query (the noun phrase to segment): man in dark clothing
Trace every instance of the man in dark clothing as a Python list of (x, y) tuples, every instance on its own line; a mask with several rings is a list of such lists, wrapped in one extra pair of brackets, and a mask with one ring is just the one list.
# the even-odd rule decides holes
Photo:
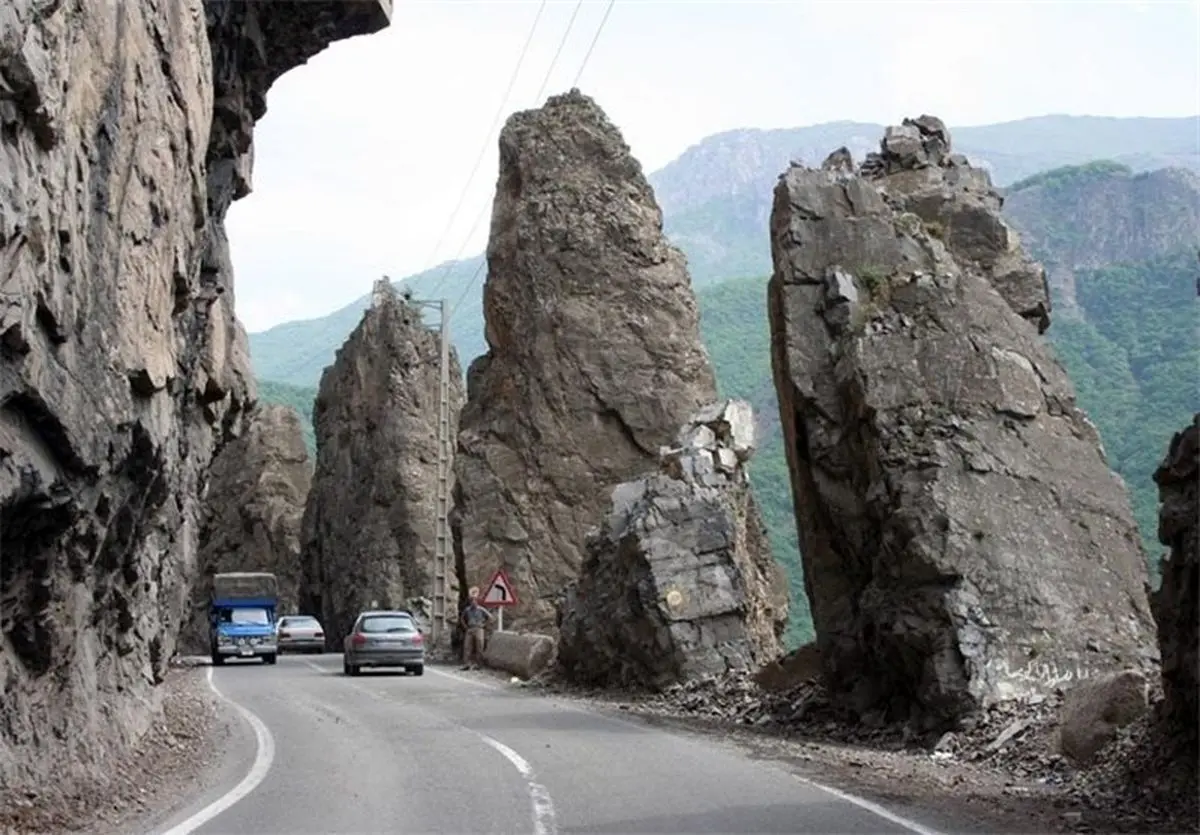
[(462, 669), (478, 668), (484, 648), (485, 628), (491, 617), (490, 612), (478, 603), (479, 589), (473, 586), (469, 591), (469, 599), (460, 616), (460, 620), (465, 630), (463, 646), (463, 664)]

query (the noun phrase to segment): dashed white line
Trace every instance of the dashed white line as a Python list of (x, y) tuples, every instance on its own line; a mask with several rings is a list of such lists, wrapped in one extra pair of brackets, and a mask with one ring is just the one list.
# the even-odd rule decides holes
[(549, 793), (545, 786), (537, 782), (536, 775), (531, 765), (515, 751), (502, 743), (484, 734), (477, 734), (483, 741), (504, 756), (520, 773), (527, 782), (532, 802), (532, 810), (535, 835), (554, 835), (557, 831), (556, 813)]
[[(931, 829), (915, 821), (897, 814), (874, 802), (793, 773), (792, 775), (797, 781), (824, 792), (908, 830), (916, 835), (943, 835), (936, 830)], [(645, 731), (649, 730), (646, 725), (634, 721), (597, 712), (585, 710), (575, 705), (559, 702), (565, 709), (585, 712), (616, 724)], [(429, 670), (441, 676), (487, 689), (498, 690), (503, 689), (496, 685), (441, 670)], [(547, 698), (547, 702), (555, 700)]]
[(182, 822), (167, 830), (159, 835), (188, 835), (231, 807), (254, 791), (267, 775), (272, 765), (275, 754), (275, 745), (273, 737), (266, 725), (252, 712), (225, 696), (216, 685), (213, 679), (213, 668), (209, 667), (206, 673), (207, 683), (218, 697), (232, 706), (252, 726), (256, 741), (256, 753), (250, 769), (240, 782), (232, 789)]
[[(537, 781), (536, 774), (530, 763), (513, 750), (501, 742), (489, 736), (459, 725), (464, 730), (469, 731), (506, 758), (517, 770), (526, 781), (531, 800), (534, 835), (556, 835), (557, 829), (556, 812), (548, 789)], [(493, 690), (501, 689), (494, 685), (439, 670), (429, 670), (443, 677)], [(350, 686), (382, 701), (384, 696), (350, 681)], [(332, 671), (304, 658), (304, 663), (323, 674)]]
[[(916, 835), (943, 835), (937, 830), (929, 828), (916, 821), (892, 812), (882, 805), (802, 776), (791, 773), (793, 777), (799, 782), (826, 793), (908, 830)], [(535, 790), (545, 792), (545, 788), (534, 782), (532, 769), (526, 761), (506, 746), (488, 737), (478, 734), (489, 745), (497, 750), (513, 763), (529, 783), (534, 800), (535, 816), (535, 827), (543, 825), (538, 823), (538, 802)], [(560, 706), (570, 710), (584, 712), (610, 722), (644, 731), (650, 730), (647, 726), (635, 721), (584, 709), (569, 703), (557, 702)], [(426, 668), (431, 672), (443, 677), (489, 690), (502, 690), (500, 686), (437, 669)], [(557, 826), (554, 822), (554, 809), (546, 792), (545, 801), (549, 810), (551, 826)], [(536, 828), (538, 835), (555, 832), (557, 830)], [(305, 662), (319, 670), (324, 669), (311, 662)], [(558, 701), (543, 696), (546, 701)]]

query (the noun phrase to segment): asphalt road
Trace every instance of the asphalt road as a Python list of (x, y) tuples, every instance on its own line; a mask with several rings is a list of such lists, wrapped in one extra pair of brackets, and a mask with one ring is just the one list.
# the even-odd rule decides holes
[(365, 833), (801, 833), (925, 833), (931, 832), (868, 803), (839, 796), (798, 778), (780, 765), (748, 757), (730, 744), (689, 733), (656, 728), (510, 687), (482, 674), (430, 667), (422, 678), (369, 670), (355, 679), (341, 675), (341, 655), (282, 657), (274, 668), (251, 663), (211, 669), (217, 691), (243, 709), (244, 733), (233, 741), (215, 784), (155, 830), (160, 835), (233, 835)]

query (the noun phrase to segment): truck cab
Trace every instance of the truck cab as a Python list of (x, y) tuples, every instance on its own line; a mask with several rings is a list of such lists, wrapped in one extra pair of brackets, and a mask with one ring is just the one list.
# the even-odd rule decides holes
[(230, 658), (261, 658), (265, 664), (275, 664), (277, 659), (276, 616), (278, 606), (277, 583), (275, 575), (268, 573), (239, 572), (213, 575), (209, 609), (211, 658), (214, 665), (220, 665)]

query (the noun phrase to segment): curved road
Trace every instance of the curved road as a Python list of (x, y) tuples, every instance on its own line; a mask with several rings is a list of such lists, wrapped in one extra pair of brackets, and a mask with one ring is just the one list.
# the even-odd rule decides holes
[(834, 794), (801, 780), (781, 766), (752, 758), (719, 741), (615, 718), (572, 704), (430, 665), (422, 678), (374, 671), (352, 679), (341, 675), (341, 655), (282, 657), (274, 668), (247, 663), (209, 670), (218, 692), (244, 709), (248, 732), (230, 748), (219, 784), (155, 830), (160, 835), (247, 835), (265, 833), (507, 833), (920, 833), (932, 832), (872, 805)]

